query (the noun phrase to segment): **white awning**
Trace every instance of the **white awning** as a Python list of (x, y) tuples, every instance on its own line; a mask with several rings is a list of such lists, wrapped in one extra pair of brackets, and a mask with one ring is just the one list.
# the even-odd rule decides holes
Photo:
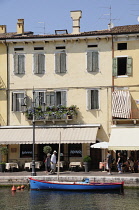
[[(73, 143), (95, 143), (98, 129), (98, 127), (83, 127), (79, 128), (35, 128), (35, 143), (38, 144), (54, 144), (59, 143), (60, 139), (60, 132), (61, 134), (61, 143), (68, 143), (66, 144)], [(12, 129), (8, 128), (9, 129), (0, 129), (0, 144), (32, 144), (33, 142), (33, 129), (31, 128), (16, 128)]]
[(124, 128), (123, 127), (121, 128), (112, 128), (109, 144), (108, 148), (111, 150), (139, 150), (139, 127), (133, 128), (126, 128), (128, 127)]

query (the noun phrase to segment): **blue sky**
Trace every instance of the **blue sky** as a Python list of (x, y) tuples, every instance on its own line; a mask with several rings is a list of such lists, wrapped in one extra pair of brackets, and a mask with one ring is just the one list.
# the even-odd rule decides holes
[(81, 28), (81, 32), (88, 31), (106, 29), (110, 19), (110, 5), (111, 7), (112, 21), (115, 26), (125, 25), (138, 24), (137, 18), (139, 14), (139, 0), (0, 0), (0, 25), (7, 25), (7, 32), (16, 32), (16, 27), (17, 19), (24, 19), (25, 25), (25, 31), (32, 31), (36, 34), (44, 34), (44, 24), (45, 26), (45, 34), (53, 34), (55, 30), (67, 29), (70, 34), (72, 31), (72, 20), (70, 16), (70, 11), (75, 10), (82, 10), (82, 17), (80, 21)]

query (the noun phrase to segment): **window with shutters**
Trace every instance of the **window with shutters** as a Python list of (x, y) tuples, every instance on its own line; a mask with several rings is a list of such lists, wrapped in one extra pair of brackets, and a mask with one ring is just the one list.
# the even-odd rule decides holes
[(90, 72), (98, 72), (99, 70), (99, 55), (98, 51), (88, 51), (87, 54), (87, 71)]
[(46, 106), (56, 106), (61, 105), (66, 106), (66, 91), (56, 91), (54, 92), (46, 92)]
[(33, 70), (34, 74), (44, 74), (45, 72), (45, 55), (41, 53), (37, 53), (33, 55), (34, 65), (33, 66)]
[(88, 99), (87, 104), (87, 108), (88, 110), (95, 109), (99, 109), (99, 90), (97, 89), (89, 89), (91, 90), (87, 90), (87, 92), (88, 98), (87, 96)]
[(131, 76), (132, 74), (132, 57), (116, 57), (118, 58), (113, 58), (113, 76), (125, 76), (123, 75)]
[(45, 102), (45, 91), (35, 91), (34, 99), (35, 103), (35, 107), (38, 107), (44, 104)]
[(25, 72), (25, 55), (23, 54), (15, 54), (14, 57), (14, 74), (24, 74)]
[(12, 111), (17, 111), (18, 112), (22, 111), (22, 105), (25, 104), (26, 104), (26, 97), (24, 92), (20, 92), (16, 93), (18, 92), (13, 92), (12, 95)]
[(66, 73), (66, 52), (64, 51), (60, 52), (56, 52), (55, 55), (55, 73), (59, 74), (62, 73)]

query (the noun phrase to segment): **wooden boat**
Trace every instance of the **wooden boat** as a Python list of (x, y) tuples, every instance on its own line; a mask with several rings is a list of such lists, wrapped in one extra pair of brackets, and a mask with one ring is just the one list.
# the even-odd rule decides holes
[(30, 179), (30, 189), (33, 190), (63, 190), (80, 191), (93, 191), (98, 190), (98, 191), (115, 190), (123, 191), (123, 187), (124, 183), (123, 182), (119, 183), (98, 183), (90, 182), (88, 178), (81, 182), (65, 182), (53, 181), (37, 180), (32, 178), (28, 178)]

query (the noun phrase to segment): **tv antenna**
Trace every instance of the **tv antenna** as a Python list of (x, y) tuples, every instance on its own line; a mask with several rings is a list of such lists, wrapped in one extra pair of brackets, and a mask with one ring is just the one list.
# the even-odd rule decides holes
[[(115, 18), (116, 19), (112, 19), (112, 9), (110, 4), (110, 7), (102, 7), (105, 8), (109, 9), (109, 13), (108, 14), (104, 14), (104, 15), (108, 15), (109, 17), (108, 21), (109, 19), (109, 25), (108, 23), (109, 29), (110, 29), (114, 27), (114, 25), (112, 21), (115, 20), (120, 20)], [(107, 19), (105, 18), (99, 18), (102, 19)]]
[(38, 22), (39, 24), (43, 24), (43, 26), (41, 27), (38, 28), (43, 28), (43, 33), (45, 36), (45, 22)]

